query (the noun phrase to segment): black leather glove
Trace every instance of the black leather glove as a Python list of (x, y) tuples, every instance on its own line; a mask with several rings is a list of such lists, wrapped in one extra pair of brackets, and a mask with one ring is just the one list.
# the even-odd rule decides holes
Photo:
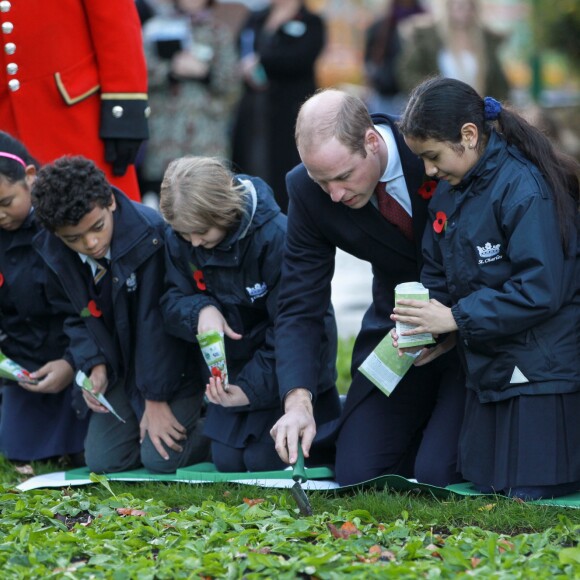
[(142, 141), (138, 139), (124, 139), (104, 138), (105, 150), (105, 160), (112, 165), (112, 171), (115, 176), (123, 176), (126, 172), (129, 165), (134, 163)]

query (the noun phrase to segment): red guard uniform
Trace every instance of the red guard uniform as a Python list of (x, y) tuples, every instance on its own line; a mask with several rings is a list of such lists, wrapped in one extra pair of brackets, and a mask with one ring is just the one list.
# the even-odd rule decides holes
[[(139, 143), (148, 136), (147, 74), (141, 35), (141, 28), (134, 0), (0, 0), (0, 128), (21, 140), (40, 163), (49, 162), (63, 155), (82, 155), (93, 160), (106, 174), (108, 179), (133, 199), (139, 200), (140, 196), (133, 162)], [(107, 149), (109, 162), (105, 158), (105, 144)]]

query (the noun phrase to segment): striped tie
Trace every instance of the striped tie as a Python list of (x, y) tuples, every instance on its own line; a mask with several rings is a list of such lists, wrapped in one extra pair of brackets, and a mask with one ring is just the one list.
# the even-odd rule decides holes
[(106, 274), (108, 270), (107, 265), (108, 267), (108, 260), (102, 258), (94, 261), (97, 267), (93, 279), (95, 286), (99, 283)]

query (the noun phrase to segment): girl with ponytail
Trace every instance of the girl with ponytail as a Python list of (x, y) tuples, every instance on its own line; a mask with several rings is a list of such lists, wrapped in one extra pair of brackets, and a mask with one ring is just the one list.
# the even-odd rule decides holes
[(424, 162), (426, 173), (439, 182), (429, 207), (432, 224), (427, 226), (423, 241), (424, 264), (421, 279), (433, 298), (427, 303), (401, 299), (391, 318), (417, 326), (406, 334), (429, 332), (438, 335), (454, 332), (460, 357), (466, 371), (468, 392), (465, 417), (459, 445), (459, 470), (479, 491), (501, 493), (526, 500), (560, 496), (580, 489), (580, 423), (577, 419), (580, 402), (580, 298), (578, 256), (579, 164), (556, 150), (548, 138), (513, 111), (491, 97), (482, 98), (469, 85), (453, 79), (428, 78), (414, 90), (399, 124), (407, 144)]

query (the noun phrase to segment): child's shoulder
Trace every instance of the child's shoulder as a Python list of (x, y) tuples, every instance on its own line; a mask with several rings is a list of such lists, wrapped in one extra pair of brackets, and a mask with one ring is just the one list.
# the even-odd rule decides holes
[(116, 192), (117, 204), (120, 210), (117, 217), (118, 225), (125, 227), (134, 227), (140, 223), (146, 226), (152, 227), (163, 232), (165, 223), (159, 212), (148, 206), (136, 201), (129, 199), (126, 195)]

